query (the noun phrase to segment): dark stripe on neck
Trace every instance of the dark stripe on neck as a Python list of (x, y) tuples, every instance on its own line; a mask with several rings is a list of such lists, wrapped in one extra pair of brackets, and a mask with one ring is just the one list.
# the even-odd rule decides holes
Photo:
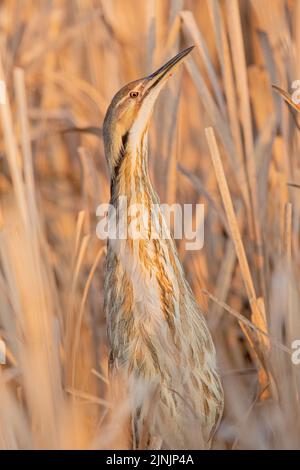
[(111, 193), (111, 198), (113, 198), (113, 193), (115, 184), (119, 174), (121, 165), (124, 159), (125, 154), (128, 140), (129, 132), (126, 132), (122, 137), (122, 145), (120, 149), (116, 163), (116, 165), (114, 166), (112, 175), (111, 180), (111, 187), (110, 185)]

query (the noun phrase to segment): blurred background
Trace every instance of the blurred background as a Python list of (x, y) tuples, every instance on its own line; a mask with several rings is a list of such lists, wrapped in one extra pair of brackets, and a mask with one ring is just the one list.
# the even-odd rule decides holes
[[(0, 365), (0, 449), (73, 448), (129, 448), (122, 427), (122, 397), (118, 406), (112, 406), (107, 369), (107, 349), (103, 299), (103, 280), (106, 243), (96, 237), (96, 207), (109, 200), (109, 180), (100, 131), (106, 110), (115, 92), (126, 83), (150, 73), (184, 47), (196, 46), (189, 59), (172, 78), (158, 100), (150, 129), (149, 141), (150, 153), (149, 164), (153, 183), (163, 203), (203, 203), (205, 207), (205, 247), (199, 251), (185, 251), (185, 239), (176, 242), (189, 281), (204, 312), (216, 344), (219, 367), (226, 395), (224, 417), (213, 443), (215, 449), (257, 449), (300, 448), (299, 366), (292, 362), (292, 342), (300, 337), (299, 283), (300, 253), (299, 247), (300, 183), (299, 136), (296, 113), (272, 89), (272, 83), (291, 93), (292, 83), (300, 77), (300, 0), (3, 0), (0, 5), (0, 79), (6, 83), (6, 99), (0, 108), (0, 338), (6, 344), (6, 365)], [(205, 133), (207, 126), (212, 126), (216, 135), (221, 159), (212, 159)], [(77, 130), (92, 126), (100, 130), (95, 135)], [(233, 201), (233, 215), (226, 194)]]

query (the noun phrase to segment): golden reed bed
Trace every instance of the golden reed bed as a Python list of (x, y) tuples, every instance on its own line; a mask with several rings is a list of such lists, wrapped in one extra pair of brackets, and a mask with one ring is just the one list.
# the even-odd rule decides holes
[(300, 3), (295, 0), (98, 0), (59, 0), (51, 2), (5, 0), (0, 3), (0, 79), (6, 83), (6, 101), (0, 105), (0, 185), (1, 201), (0, 260), (0, 338), (6, 349), (6, 364), (0, 365), (0, 449), (76, 448), (128, 448), (126, 426), (128, 402), (120, 383), (120, 395), (112, 404), (107, 369), (108, 354), (103, 306), (103, 278), (106, 243), (96, 237), (96, 206), (109, 200), (109, 181), (101, 137), (66, 129), (92, 126), (100, 129), (110, 99), (123, 84), (149, 73), (182, 48), (195, 43), (193, 56), (171, 80), (157, 104), (150, 132), (150, 167), (152, 180), (162, 202), (205, 204), (205, 240), (203, 250), (186, 251), (185, 240), (176, 241), (179, 255), (195, 296), (204, 312), (215, 343), (225, 396), (224, 416), (213, 442), (213, 449), (259, 449), (300, 448), (299, 366), (294, 341), (300, 340), (299, 265), (300, 197), (299, 130), (288, 106), (272, 88), (273, 83), (291, 94), (293, 81), (300, 80)]

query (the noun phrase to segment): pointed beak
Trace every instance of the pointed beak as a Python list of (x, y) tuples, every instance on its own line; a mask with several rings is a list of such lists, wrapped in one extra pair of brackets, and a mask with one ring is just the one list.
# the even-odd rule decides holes
[(152, 90), (154, 90), (159, 83), (161, 85), (166, 82), (169, 77), (170, 77), (177, 67), (192, 50), (196, 46), (192, 46), (184, 50), (179, 53), (156, 71), (145, 78), (146, 84), (146, 95)]

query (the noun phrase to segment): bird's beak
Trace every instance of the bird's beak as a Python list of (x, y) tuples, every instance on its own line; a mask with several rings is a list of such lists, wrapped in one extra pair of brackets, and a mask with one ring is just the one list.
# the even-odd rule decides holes
[(146, 84), (145, 90), (146, 94), (152, 90), (157, 87), (158, 84), (162, 85), (170, 77), (177, 67), (192, 50), (195, 46), (192, 46), (184, 50), (179, 53), (156, 71), (145, 78)]

